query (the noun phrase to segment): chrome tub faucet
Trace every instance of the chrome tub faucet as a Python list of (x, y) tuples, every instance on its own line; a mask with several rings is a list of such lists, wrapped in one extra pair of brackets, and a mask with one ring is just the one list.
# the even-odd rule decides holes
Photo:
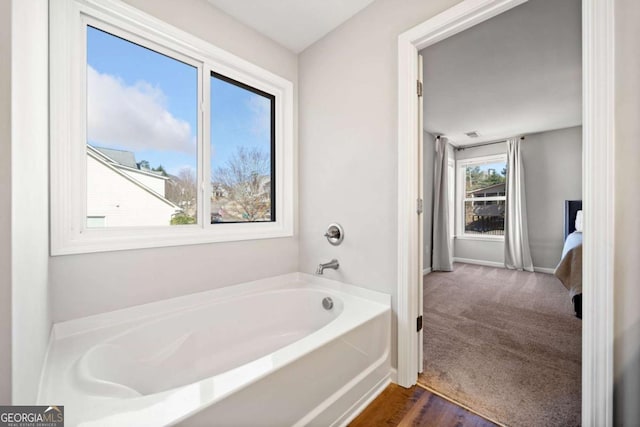
[(326, 269), (332, 269), (337, 270), (339, 267), (339, 263), (337, 259), (332, 259), (330, 262), (326, 263), (322, 263), (318, 265), (316, 272), (317, 275), (323, 275), (323, 271)]

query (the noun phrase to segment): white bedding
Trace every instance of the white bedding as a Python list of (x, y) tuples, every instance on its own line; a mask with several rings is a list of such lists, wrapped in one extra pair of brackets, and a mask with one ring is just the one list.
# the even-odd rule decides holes
[(568, 235), (564, 243), (561, 259), (563, 259), (568, 252), (575, 247), (582, 244), (582, 232), (575, 231)]

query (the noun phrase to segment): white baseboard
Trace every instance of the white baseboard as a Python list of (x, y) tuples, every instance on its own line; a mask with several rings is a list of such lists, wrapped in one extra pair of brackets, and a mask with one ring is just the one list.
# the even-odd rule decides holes
[(463, 258), (454, 257), (452, 262), (458, 262), (462, 263), (478, 265), (491, 267), (504, 268), (504, 263), (483, 260), (479, 260)]
[(336, 426), (345, 427), (367, 408), (386, 388), (391, 383), (390, 378), (387, 376), (379, 382), (371, 389), (357, 402), (352, 407), (352, 408), (331, 424), (332, 427)]
[[(462, 263), (478, 265), (497, 268), (505, 268), (504, 263), (495, 262), (491, 261), (470, 259), (454, 257), (452, 262), (457, 262)], [(534, 267), (534, 271), (542, 273), (553, 274), (555, 270), (554, 268)]]
[(423, 276), (428, 274), (432, 272), (432, 268), (430, 266), (429, 268), (425, 268), (423, 271)]
[(390, 379), (392, 383), (397, 384), (397, 369), (393, 368), (391, 368), (390, 373)]

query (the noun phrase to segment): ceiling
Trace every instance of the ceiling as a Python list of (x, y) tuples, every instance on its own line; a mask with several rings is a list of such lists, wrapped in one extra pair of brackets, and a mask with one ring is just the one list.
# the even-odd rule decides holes
[(246, 25), (253, 28), (287, 48), (295, 53), (299, 53), (374, 1), (374, 0), (232, 0), (207, 0), (212, 4)]
[[(528, 0), (530, 1), (427, 48), (420, 52), (424, 58), (424, 127), (427, 132), (446, 135), (455, 146), (497, 140), (517, 135), (581, 125), (581, 0)], [(464, 133), (477, 130), (479, 137), (471, 138)]]

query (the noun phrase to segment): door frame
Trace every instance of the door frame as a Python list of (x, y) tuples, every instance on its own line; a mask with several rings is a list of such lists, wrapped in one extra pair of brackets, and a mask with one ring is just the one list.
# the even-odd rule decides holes
[[(582, 426), (611, 426), (613, 418), (613, 262), (614, 214), (614, 2), (597, 0), (582, 0), (582, 83), (583, 153), (582, 157), (583, 207), (589, 214), (584, 217), (582, 355)], [(417, 379), (418, 336), (415, 329), (418, 309), (416, 302), (423, 275), (420, 271), (418, 221), (422, 219), (416, 212), (415, 205), (418, 194), (419, 167), (415, 159), (418, 153), (418, 111), (416, 103), (417, 59), (418, 51), (521, 4), (528, 0), (465, 0), (401, 34), (398, 40), (398, 244), (397, 330), (398, 354), (397, 381), (400, 386), (409, 387), (415, 384)]]

